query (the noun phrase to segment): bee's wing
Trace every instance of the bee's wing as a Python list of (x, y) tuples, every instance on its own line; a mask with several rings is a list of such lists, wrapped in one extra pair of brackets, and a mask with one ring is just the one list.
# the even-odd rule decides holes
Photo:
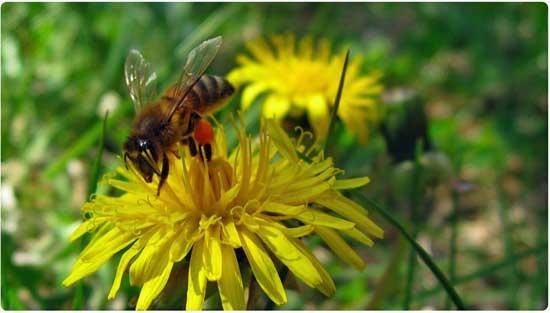
[(140, 111), (143, 107), (152, 101), (156, 95), (156, 81), (157, 75), (152, 69), (151, 65), (145, 60), (139, 51), (132, 49), (127, 56), (125, 64), (125, 78), (126, 84), (129, 90), (130, 96), (133, 101), (136, 113)]
[(222, 41), (221, 35), (220, 36), (204, 41), (192, 50), (189, 53), (181, 75), (175, 86), (174, 94), (178, 101), (168, 116), (168, 120), (170, 120), (175, 111), (183, 104), (185, 98), (194, 85), (197, 83), (215, 57), (221, 45)]

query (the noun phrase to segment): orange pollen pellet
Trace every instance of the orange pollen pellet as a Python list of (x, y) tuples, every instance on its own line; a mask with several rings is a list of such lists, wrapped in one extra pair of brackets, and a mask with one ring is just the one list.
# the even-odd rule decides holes
[(214, 141), (214, 132), (213, 128), (209, 122), (203, 119), (200, 119), (195, 129), (194, 134), (194, 138), (195, 140), (199, 145), (210, 144)]

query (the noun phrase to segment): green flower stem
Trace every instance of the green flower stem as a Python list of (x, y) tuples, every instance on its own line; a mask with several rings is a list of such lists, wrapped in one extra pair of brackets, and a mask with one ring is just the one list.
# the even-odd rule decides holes
[(447, 278), (435, 263), (430, 256), (412, 237), (405, 229), (400, 222), (391, 216), (391, 214), (374, 202), (365, 196), (359, 191), (356, 190), (352, 193), (374, 209), (391, 224), (399, 230), (402, 235), (406, 238), (416, 251), (420, 257), (432, 272), (458, 309), (462, 310), (466, 309), (460, 297)]

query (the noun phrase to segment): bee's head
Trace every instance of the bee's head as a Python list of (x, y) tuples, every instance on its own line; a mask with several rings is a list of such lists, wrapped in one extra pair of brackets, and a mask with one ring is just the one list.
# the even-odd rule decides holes
[(146, 137), (134, 136), (130, 136), (124, 144), (124, 151), (125, 149), (124, 160), (126, 164), (128, 158), (138, 170), (146, 182), (151, 182), (154, 174), (160, 175), (158, 168), (158, 147), (153, 141)]

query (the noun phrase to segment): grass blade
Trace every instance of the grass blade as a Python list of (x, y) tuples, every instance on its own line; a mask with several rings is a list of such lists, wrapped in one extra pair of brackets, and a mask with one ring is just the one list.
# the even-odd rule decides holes
[(106, 133), (107, 123), (109, 113), (108, 110), (105, 114), (103, 121), (102, 132), (98, 148), (98, 153), (94, 162), (91, 173), (91, 177), (88, 188), (88, 196), (96, 192), (97, 187), (97, 183), (99, 179), (101, 167), (101, 161), (104, 149)]
[(335, 100), (328, 127), (327, 133), (327, 137), (324, 144), (323, 150), (326, 152), (326, 147), (332, 143), (334, 135), (332, 134), (340, 103), (341, 97), (343, 90), (345, 78), (346, 73), (349, 59), (350, 50), (348, 49), (346, 53), (341, 75), (337, 92)]
[(462, 310), (466, 309), (460, 297), (443, 273), (431, 258), (429, 254), (418, 244), (399, 222), (395, 219), (384, 209), (358, 191), (352, 191), (356, 196), (373, 208), (379, 213), (391, 224), (399, 230), (402, 235), (406, 238), (416, 251), (420, 257), (432, 272), (458, 309)]

